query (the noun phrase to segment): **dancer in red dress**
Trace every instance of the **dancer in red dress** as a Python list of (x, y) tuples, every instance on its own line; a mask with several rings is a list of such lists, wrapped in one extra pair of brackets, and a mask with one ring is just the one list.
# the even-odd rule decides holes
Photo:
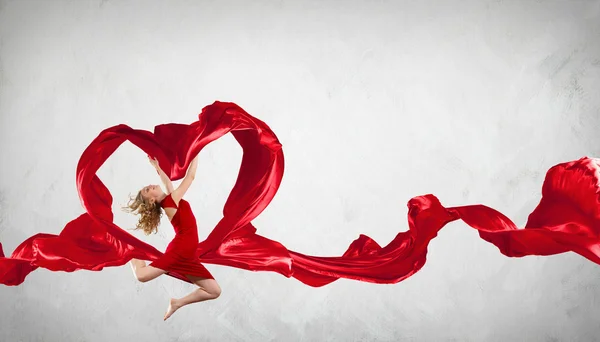
[[(343, 278), (382, 284), (398, 283), (418, 272), (425, 264), (430, 242), (446, 224), (460, 219), (477, 231), (481, 238), (497, 247), (503, 255), (517, 258), (534, 255), (553, 255), (573, 251), (600, 266), (600, 159), (586, 157), (554, 165), (547, 171), (541, 190), (542, 196), (538, 205), (530, 214), (523, 229), (518, 228), (508, 217), (492, 208), (481, 204), (444, 207), (436, 196), (428, 193), (408, 200), (408, 230), (400, 232), (384, 247), (365, 234), (360, 234), (341, 256), (311, 256), (287, 249), (283, 244), (258, 234), (252, 222), (267, 208), (276, 194), (283, 178), (285, 163), (282, 146), (277, 137), (267, 124), (251, 115), (234, 103), (217, 101), (203, 108), (196, 121), (189, 124), (169, 123), (155, 126), (153, 132), (137, 129), (121, 124), (103, 130), (84, 151), (77, 165), (76, 176), (77, 190), (85, 212), (66, 224), (59, 234), (37, 233), (20, 243), (9, 256), (5, 255), (0, 242), (0, 285), (19, 286), (30, 273), (41, 267), (51, 271), (73, 272), (80, 270), (99, 271), (107, 267), (117, 267), (132, 261), (136, 277), (142, 281), (148, 281), (162, 274), (184, 281), (197, 284), (201, 289), (180, 300), (172, 300), (165, 319), (178, 308), (189, 303), (215, 298), (221, 292), (214, 279), (193, 276), (206, 271), (197, 261), (254, 271), (268, 271), (294, 278), (309, 286), (321, 287)], [(143, 211), (139, 226), (148, 234), (156, 230), (162, 214), (161, 205), (173, 221), (177, 236), (164, 254), (115, 225), (112, 209), (113, 197), (96, 172), (120, 145), (127, 140), (149, 155), (156, 156), (161, 165), (157, 169), (167, 188), (170, 198), (156, 186), (144, 187), (131, 207)], [(198, 244), (193, 259), (188, 236), (195, 240), (194, 230), (185, 229), (192, 220), (188, 204), (181, 199), (192, 181), (196, 166), (194, 158), (210, 143), (230, 132), (244, 152), (237, 179), (223, 208), (223, 217), (211, 230), (206, 239)], [(173, 190), (169, 180), (183, 180), (179, 189)], [(152, 261), (149, 267), (142, 260)]]
[(219, 285), (207, 269), (200, 263), (196, 253), (199, 241), (196, 220), (188, 202), (182, 198), (194, 180), (197, 166), (197, 156), (192, 162), (185, 177), (178, 188), (174, 189), (169, 178), (160, 167), (157, 160), (149, 157), (151, 164), (156, 168), (169, 194), (164, 193), (158, 185), (148, 185), (141, 189), (125, 208), (141, 216), (136, 229), (142, 229), (146, 235), (156, 232), (164, 209), (175, 230), (175, 238), (169, 243), (163, 256), (147, 266), (144, 260), (131, 259), (132, 268), (137, 279), (142, 282), (150, 281), (165, 273), (176, 272), (183, 274), (200, 288), (180, 299), (171, 298), (164, 320), (168, 319), (176, 310), (188, 304), (218, 298), (221, 292)]

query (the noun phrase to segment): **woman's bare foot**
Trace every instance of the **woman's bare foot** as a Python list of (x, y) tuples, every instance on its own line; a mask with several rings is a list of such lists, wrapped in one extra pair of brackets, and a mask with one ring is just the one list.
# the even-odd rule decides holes
[(167, 311), (164, 317), (164, 321), (165, 321), (178, 309), (182, 307), (182, 306), (178, 301), (177, 299), (171, 298), (170, 301)]

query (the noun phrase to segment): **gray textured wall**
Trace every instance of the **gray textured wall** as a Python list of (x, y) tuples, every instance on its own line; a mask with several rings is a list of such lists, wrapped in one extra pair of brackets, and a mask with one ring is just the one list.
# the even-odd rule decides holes
[[(260, 233), (302, 253), (326, 256), (340, 255), (361, 232), (384, 245), (406, 227), (406, 203), (411, 197), (433, 192), (446, 206), (481, 203), (496, 208), (522, 226), (539, 200), (545, 171), (556, 163), (600, 154), (600, 1), (205, 1), (110, 1), (0, 1), (0, 105), (1, 215), (0, 240), (9, 254), (21, 241), (38, 232), (58, 233), (66, 223), (83, 212), (75, 188), (75, 167), (82, 151), (102, 129), (121, 123), (148, 130), (164, 122), (192, 122), (203, 106), (216, 100), (233, 101), (271, 126), (282, 142), (286, 158), (286, 172), (278, 195), (255, 223)], [(449, 224), (430, 245), (427, 265), (413, 277), (392, 286), (341, 280), (322, 288), (312, 288), (277, 274), (208, 265), (224, 291), (218, 300), (184, 307), (165, 323), (162, 318), (170, 296), (183, 296), (195, 287), (164, 276), (145, 284), (136, 282), (128, 265), (97, 272), (54, 273), (40, 268), (19, 287), (0, 287), (0, 341), (12, 341), (296, 341), (600, 341), (600, 267), (573, 253), (547, 257), (506, 258), (461, 221)], [(218, 222), (223, 205), (237, 175), (242, 153), (230, 134), (208, 146), (200, 156), (198, 177), (188, 196), (198, 218), (201, 239)], [(141, 185), (159, 182), (144, 154), (126, 142), (98, 172), (115, 197), (116, 224), (131, 228), (137, 218), (117, 210)], [(163, 250), (174, 234), (166, 220), (159, 234), (150, 238), (135, 234)]]

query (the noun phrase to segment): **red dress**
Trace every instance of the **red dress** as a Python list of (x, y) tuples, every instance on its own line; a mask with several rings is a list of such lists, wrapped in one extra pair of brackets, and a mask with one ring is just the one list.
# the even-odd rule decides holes
[(196, 253), (199, 241), (196, 220), (194, 215), (188, 202), (181, 198), (178, 208), (170, 193), (163, 200), (160, 204), (162, 208), (174, 208), (178, 209), (173, 217), (171, 222), (175, 231), (175, 237), (168, 245), (163, 256), (148, 265), (165, 270), (167, 273), (174, 272), (184, 275), (190, 275), (198, 277), (214, 279), (210, 272), (200, 263)]

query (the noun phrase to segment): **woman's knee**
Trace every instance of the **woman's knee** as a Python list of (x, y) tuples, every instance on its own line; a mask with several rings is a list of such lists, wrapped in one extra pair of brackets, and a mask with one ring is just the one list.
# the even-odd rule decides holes
[(216, 280), (209, 278), (201, 278), (192, 276), (188, 276), (188, 278), (204, 291), (209, 294), (210, 294), (212, 299), (214, 299), (218, 298), (221, 294), (221, 289)]
[(152, 280), (146, 275), (148, 274), (144, 274), (141, 272), (136, 272), (136, 279), (140, 282), (144, 283), (150, 281), (148, 280)]
[(148, 266), (137, 269), (135, 273), (137, 280), (143, 283), (150, 281), (167, 272), (165, 271), (151, 266)]
[(219, 297), (221, 294), (221, 289), (219, 285), (217, 283), (216, 286), (212, 289), (211, 294), (213, 294), (213, 295), (215, 299)]
[(221, 289), (217, 282), (215, 280), (211, 280), (209, 284), (206, 284), (205, 291), (209, 293), (212, 297), (214, 299), (218, 298), (221, 294)]

